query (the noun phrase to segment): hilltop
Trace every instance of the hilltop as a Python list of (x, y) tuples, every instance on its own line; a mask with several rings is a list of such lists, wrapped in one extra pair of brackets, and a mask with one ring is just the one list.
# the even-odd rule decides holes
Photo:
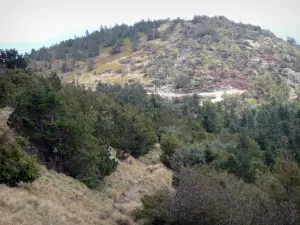
[(132, 26), (122, 25), (117, 25), (111, 28), (102, 27), (98, 30), (84, 36), (64, 41), (49, 48), (42, 48), (38, 50), (33, 50), (27, 55), (31, 60), (30, 66), (33, 71), (44, 73), (50, 71), (56, 71), (65, 83), (73, 82), (94, 87), (98, 82), (120, 84), (139, 82), (149, 91), (157, 90), (168, 92), (203, 92), (219, 90), (237, 89), (244, 90), (255, 86), (255, 82), (266, 73), (271, 74), (274, 82), (287, 84), (294, 89), (300, 81), (300, 49), (293, 38), (289, 38), (288, 42), (276, 37), (272, 32), (250, 24), (236, 23), (222, 16), (218, 17), (196, 16), (191, 20), (178, 19), (174, 20), (140, 21)]

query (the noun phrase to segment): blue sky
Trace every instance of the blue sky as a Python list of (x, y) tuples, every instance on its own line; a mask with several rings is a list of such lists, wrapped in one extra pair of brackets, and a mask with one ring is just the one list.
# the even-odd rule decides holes
[(194, 15), (206, 15), (210, 16), (223, 15), (236, 22), (250, 23), (270, 30), (278, 36), (282, 38), (286, 38), (286, 36), (293, 36), (300, 44), (300, 14), (298, 11), (300, 4), (295, 0), (253, 0), (249, 1), (237, 0), (199, 0), (195, 1), (189, 0), (178, 2), (174, 0), (153, 0), (145, 2), (138, 0), (111, 0), (107, 1), (97, 0), (27, 0), (11, 0), (1, 4), (2, 11), (0, 15), (0, 21), (4, 21), (1, 26), (0, 45), (0, 49), (9, 48), (15, 48), (22, 53), (29, 51), (33, 48), (46, 47), (72, 37), (84, 35), (86, 28), (90, 31), (97, 29), (102, 25), (110, 26), (119, 23), (131, 24), (142, 19), (153, 19), (174, 18), (179, 17), (187, 19), (191, 19)]
[(66, 39), (74, 38), (74, 36), (80, 36), (85, 35), (87, 29), (90, 32), (97, 30), (100, 27), (95, 27), (85, 26), (84, 28), (78, 29), (67, 31), (69, 30), (64, 31), (56, 36), (57, 37), (46, 39), (45, 41), (41, 41), (31, 42), (32, 41), (24, 42), (19, 42), (21, 41), (13, 42), (0, 42), (0, 49), (7, 49), (14, 48), (18, 50), (18, 52), (23, 54), (26, 52), (30, 53), (29, 52), (34, 48), (34, 49), (38, 49), (43, 46), (48, 47), (54, 44), (56, 44), (63, 40), (68, 40)]

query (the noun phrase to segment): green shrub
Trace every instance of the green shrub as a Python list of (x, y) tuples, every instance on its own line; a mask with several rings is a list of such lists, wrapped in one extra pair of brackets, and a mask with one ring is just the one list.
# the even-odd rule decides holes
[(156, 140), (155, 134), (151, 120), (138, 112), (137, 110), (131, 107), (127, 107), (124, 112), (115, 111), (112, 118), (113, 124), (104, 131), (101, 123), (99, 123), (99, 129), (102, 129), (102, 133), (106, 132), (110, 134), (110, 137), (108, 137), (109, 144), (114, 147), (120, 149), (124, 149), (129, 150), (134, 157), (138, 157), (144, 155), (149, 152), (151, 148), (154, 144)]
[(166, 208), (165, 206), (169, 200), (171, 200), (171, 193), (169, 190), (163, 189), (153, 194), (155, 195), (146, 195), (141, 198), (141, 201), (143, 205), (143, 208), (136, 210), (134, 214), (136, 219), (139, 220), (144, 220), (144, 224), (148, 225), (155, 224), (159, 225), (160, 224), (166, 224), (169, 218), (165, 217), (166, 213)]
[(167, 133), (162, 136), (160, 144), (163, 152), (160, 158), (162, 162), (166, 164), (166, 166), (171, 166), (171, 164), (170, 160), (176, 149), (177, 148), (181, 145), (180, 140), (172, 133)]
[(200, 166), (206, 163), (212, 162), (214, 157), (216, 157), (214, 153), (209, 149), (205, 149), (205, 146), (202, 144), (195, 144), (193, 145), (185, 145), (177, 149), (176, 150), (173, 155), (171, 160), (173, 169), (174, 168), (179, 168), (182, 166), (186, 167), (187, 166)]
[(20, 182), (32, 182), (40, 176), (36, 163), (34, 159), (25, 155), (22, 151), (26, 148), (26, 144), (23, 140), (19, 139), (15, 141), (9, 141), (5, 134), (0, 137), (0, 183), (6, 184), (10, 186), (16, 186)]
[(175, 76), (175, 85), (177, 89), (183, 88), (187, 88), (189, 85), (191, 81), (191, 78), (184, 73), (182, 72), (177, 72)]
[(7, 106), (15, 107), (17, 100), (19, 100), (21, 95), (25, 90), (26, 86), (32, 81), (33, 76), (21, 70), (12, 70), (14, 71), (9, 71), (7, 75), (3, 76), (0, 76), (0, 108)]
[(95, 187), (103, 177), (114, 171), (116, 164), (115, 160), (109, 158), (107, 150), (107, 146), (102, 139), (94, 135), (95, 125), (98, 117), (101, 111), (101, 103), (106, 99), (98, 97), (96, 93), (69, 86), (62, 87), (57, 76), (55, 75), (46, 78), (34, 76), (31, 83), (26, 86), (17, 102), (15, 110), (10, 117), (8, 123), (10, 127), (15, 129), (20, 134), (30, 137), (30, 141), (39, 149), (40, 153), (41, 159), (46, 161), (49, 167), (65, 173), (84, 182), (90, 187)]
[(170, 156), (174, 153), (176, 148), (180, 146), (180, 142), (176, 136), (172, 133), (167, 133), (162, 136), (161, 144), (161, 148), (164, 154), (168, 156)]
[(223, 165), (224, 169), (247, 182), (254, 182), (257, 177), (259, 171), (263, 169), (262, 163), (263, 164), (262, 160), (262, 156), (260, 151), (259, 146), (256, 141), (249, 137), (241, 134), (235, 137), (236, 142), (236, 146), (228, 149), (229, 156), (227, 162)]
[[(282, 209), (287, 210), (287, 204), (276, 205), (276, 202), (266, 197), (265, 193), (253, 185), (244, 183), (232, 175), (225, 172), (218, 172), (209, 167), (206, 166), (196, 169), (187, 168), (182, 170), (178, 176), (179, 183), (173, 193), (169, 191), (160, 190), (152, 196), (146, 196), (142, 198), (143, 207), (136, 213), (137, 219), (144, 219), (144, 224), (149, 225), (207, 225), (224, 224), (233, 225), (248, 224), (259, 225), (263, 224), (270, 225), (280, 225), (287, 221), (287, 214), (282, 213)], [(295, 217), (298, 217), (297, 211), (295, 209)], [(298, 220), (293, 220), (296, 222), (288, 224), (297, 224)]]
[[(104, 176), (109, 175), (116, 167), (116, 161), (110, 158), (107, 150), (109, 146), (130, 151), (132, 155), (137, 157), (146, 154), (154, 144), (156, 140), (155, 133), (151, 119), (143, 112), (147, 110), (148, 105), (143, 96), (147, 96), (145, 92), (138, 91), (144, 95), (136, 97), (136, 89), (132, 90), (128, 92), (121, 88), (118, 95), (106, 93), (98, 93), (67, 85), (62, 86), (57, 76), (54, 74), (48, 77), (40, 77), (32, 75), (29, 82), (23, 84), (22, 79), (14, 83), (16, 89), (13, 93), (18, 93), (14, 101), (15, 109), (9, 119), (8, 123), (10, 127), (15, 129), (20, 134), (30, 137), (30, 141), (40, 150), (41, 159), (46, 161), (49, 167), (65, 173), (82, 181), (90, 187), (95, 187), (102, 180)], [(8, 79), (7, 84), (13, 83)]]

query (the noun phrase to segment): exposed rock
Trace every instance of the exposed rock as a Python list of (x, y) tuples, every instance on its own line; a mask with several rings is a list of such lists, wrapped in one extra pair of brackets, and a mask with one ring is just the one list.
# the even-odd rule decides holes
[(299, 83), (300, 81), (300, 72), (297, 72), (293, 70), (290, 68), (284, 68), (281, 72), (282, 74), (286, 76), (288, 80), (293, 82), (294, 83)]
[(243, 43), (247, 45), (247, 46), (256, 50), (260, 48), (261, 46), (259, 43), (255, 42), (252, 40), (244, 40), (244, 42)]

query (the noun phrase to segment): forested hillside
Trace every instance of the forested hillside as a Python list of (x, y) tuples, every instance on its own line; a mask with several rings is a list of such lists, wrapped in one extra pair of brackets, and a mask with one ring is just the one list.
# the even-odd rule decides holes
[[(157, 225), (272, 225), (300, 225), (300, 92), (298, 86), (299, 48), (292, 38), (287, 42), (277, 38), (271, 33), (256, 26), (234, 23), (223, 17), (196, 16), (192, 21), (177, 20), (143, 21), (132, 26), (124, 25), (101, 29), (86, 36), (63, 42), (50, 48), (44, 48), (23, 57), (13, 50), (1, 51), (0, 58), (0, 107), (5, 116), (0, 118), (0, 187), (6, 194), (0, 195), (0, 209), (6, 214), (1, 220), (8, 224), (31, 224), (29, 218), (34, 215), (32, 224), (106, 224), (129, 225), (134, 224)], [(230, 88), (242, 89), (239, 95), (224, 95), (220, 101), (213, 102), (200, 96), (195, 91)], [(154, 85), (161, 90), (188, 92), (192, 91), (196, 93), (171, 99), (150, 92)], [(92, 89), (86, 86), (92, 82)]]
[[(167, 224), (181, 220), (180, 224), (195, 224), (195, 221), (211, 221), (203, 224), (215, 224), (229, 220), (229, 224), (263, 224), (270, 220), (274, 224), (298, 224), (298, 189), (300, 185), (299, 155), (300, 125), (300, 103), (296, 100), (285, 101), (281, 92), (273, 93), (268, 101), (257, 103), (245, 95), (225, 98), (223, 102), (213, 103), (209, 100), (203, 101), (195, 95), (172, 101), (163, 99), (157, 95), (148, 95), (141, 85), (133, 85), (124, 87), (99, 83), (95, 92), (70, 85), (61, 85), (59, 78), (54, 74), (46, 78), (20, 70), (12, 70), (1, 78), (0, 87), (2, 91), (1, 105), (15, 108), (8, 121), (8, 125), (30, 142), (29, 146), (17, 141), (15, 145), (5, 144), (1, 150), (3, 165), (0, 169), (12, 172), (1, 173), (1, 182), (13, 186), (18, 185), (18, 181), (31, 182), (40, 176), (34, 161), (26, 156), (27, 167), (22, 155), (26, 152), (35, 157), (49, 168), (76, 178), (92, 188), (98, 187), (105, 182), (105, 178), (118, 167), (114, 155), (123, 160), (130, 156), (139, 157), (151, 151), (155, 143), (159, 142), (162, 150), (160, 160), (174, 172), (173, 183), (176, 192), (169, 190), (160, 191), (154, 196), (149, 196), (142, 199), (144, 206), (141, 211), (136, 212), (136, 218), (140, 223)], [(184, 203), (176, 204), (177, 193), (188, 202), (191, 197), (200, 208), (194, 209)], [(20, 176), (19, 180), (7, 175), (14, 171), (13, 166), (19, 169)], [(227, 195), (227, 200), (212, 194), (221, 190)], [(183, 213), (185, 209), (193, 214), (186, 216), (168, 210), (177, 210)], [(9, 155), (10, 149), (14, 149), (21, 153)], [(110, 145), (117, 153), (113, 155), (108, 150)], [(200, 199), (188, 195), (197, 192)], [(243, 217), (243, 210), (247, 211), (249, 217)], [(229, 201), (228, 206), (219, 203), (223, 201)], [(183, 187), (192, 188), (188, 192)], [(246, 200), (251, 205), (244, 205)], [(249, 206), (253, 211), (248, 211)]]

